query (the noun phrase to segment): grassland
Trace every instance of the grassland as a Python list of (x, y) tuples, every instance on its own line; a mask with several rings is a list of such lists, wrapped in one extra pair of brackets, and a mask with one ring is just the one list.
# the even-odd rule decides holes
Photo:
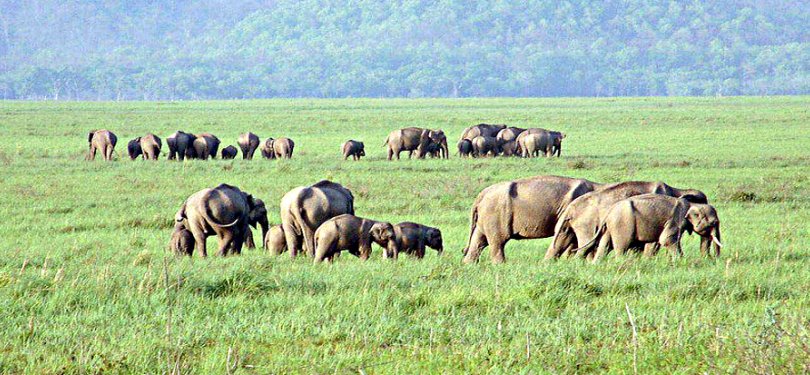
[[(397, 100), (289, 100), (171, 103), (0, 103), (0, 308), (0, 372), (7, 373), (431, 373), (586, 373), (591, 372), (638, 373), (802, 373), (810, 370), (810, 98)], [(480, 264), (462, 266), (460, 253), (468, 234), (468, 210), (478, 191), (495, 182), (542, 174), (577, 176), (601, 182), (656, 180), (705, 191), (721, 215), (725, 247), (720, 260), (702, 259), (698, 253), (698, 237), (684, 239), (685, 258), (673, 261), (667, 257), (611, 259), (597, 266), (566, 259), (548, 264), (541, 260), (550, 239), (509, 242), (506, 265), (492, 266), (484, 254)], [(445, 236), (446, 255), (386, 262), (377, 247), (367, 263), (346, 255), (333, 265), (312, 265), (308, 259), (270, 256), (256, 249), (237, 258), (176, 258), (165, 251), (174, 212), (189, 194), (226, 181), (265, 199), (271, 210), (270, 222), (279, 223), (278, 200), (288, 189), (327, 178), (340, 182), (354, 190), (358, 215), (396, 222), (410, 220), (441, 227)], [(445, 129), (453, 142), (464, 127), (484, 121), (560, 129), (568, 134), (561, 159), (413, 160), (386, 162), (382, 143), (389, 130), (410, 125)], [(227, 146), (246, 130), (265, 136), (289, 136), (296, 141), (296, 157), (288, 161), (133, 162), (124, 158), (126, 140), (149, 131), (164, 137), (178, 129), (214, 132)], [(111, 163), (83, 161), (88, 130), (108, 127), (119, 136), (118, 160)], [(360, 162), (342, 161), (338, 146), (349, 137), (365, 141), (369, 157)]]

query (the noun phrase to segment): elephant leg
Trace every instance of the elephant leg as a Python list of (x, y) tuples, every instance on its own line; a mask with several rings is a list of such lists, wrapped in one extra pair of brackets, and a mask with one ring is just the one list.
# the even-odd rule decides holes
[(501, 264), (505, 262), (505, 255), (504, 248), (505, 250), (505, 245), (508, 240), (500, 240), (498, 241), (494, 241), (490, 243), (490, 250), (491, 262), (494, 264)]
[(658, 252), (660, 248), (660, 244), (656, 242), (652, 242), (654, 243), (646, 243), (644, 247), (644, 255), (648, 257), (652, 257), (656, 255)]
[(241, 255), (241, 251), (244, 243), (246, 239), (245, 233), (234, 233), (230, 246), (230, 254)]
[(335, 249), (336, 243), (330, 239), (325, 238), (323, 239), (319, 239), (317, 247), (315, 251), (314, 258), (314, 263), (318, 263), (327, 260), (331, 262), (335, 254)]
[(290, 252), (291, 258), (295, 259), (299, 252), (301, 248), (301, 238), (296, 234), (296, 230), (293, 226), (289, 225), (282, 225), (286, 242), (287, 247)]
[(572, 243), (573, 238), (571, 232), (565, 231), (567, 232), (561, 232), (556, 235), (550, 244), (548, 248), (545, 256), (545, 260), (549, 260), (559, 258), (569, 246), (568, 245)]
[(607, 254), (611, 245), (612, 237), (609, 232), (608, 233), (604, 233), (600, 241), (596, 251), (592, 259), (592, 263), (596, 263)]
[(478, 261), (481, 252), (488, 244), (487, 238), (483, 233), (479, 227), (476, 228), (471, 235), (470, 240), (464, 254), (463, 263), (473, 263)]
[(196, 249), (200, 252), (201, 257), (205, 258), (207, 255), (206, 242), (206, 238), (202, 232), (192, 231), (192, 235), (193, 235), (195, 241), (195, 245)]
[(87, 160), (95, 160), (97, 149), (95, 146), (91, 146), (89, 151), (88, 153)]
[(109, 145), (107, 145), (105, 150), (106, 158), (109, 162), (110, 161), (113, 159), (113, 154), (114, 150), (113, 146)]
[(712, 242), (710, 236), (702, 236), (701, 239), (700, 247), (700, 251), (703, 256), (708, 257), (710, 254), (710, 246)]
[(244, 243), (247, 247), (249, 249), (255, 249), (255, 245), (253, 237), (253, 234), (250, 228), (248, 228), (244, 236), (245, 238)]
[(233, 233), (229, 232), (231, 231), (220, 234), (219, 239), (219, 248), (218, 255), (223, 257), (228, 255), (229, 251), (233, 245), (234, 239)]

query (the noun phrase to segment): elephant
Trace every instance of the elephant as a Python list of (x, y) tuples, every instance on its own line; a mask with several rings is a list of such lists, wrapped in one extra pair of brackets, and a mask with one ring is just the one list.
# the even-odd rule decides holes
[(238, 150), (233, 145), (229, 145), (221, 150), (221, 158), (224, 160), (233, 159), (237, 156)]
[(599, 225), (595, 235), (588, 243), (575, 250), (577, 254), (587, 252), (598, 243), (598, 248), (592, 262), (597, 262), (613, 248), (620, 256), (633, 246), (645, 245), (645, 255), (650, 256), (654, 255), (660, 245), (672, 250), (673, 255), (681, 256), (682, 252), (680, 240), (684, 231), (690, 234), (694, 232), (701, 236), (701, 251), (704, 256), (709, 254), (709, 244), (714, 243), (714, 255), (719, 256), (721, 247), (720, 222), (715, 208), (709, 204), (693, 203), (684, 198), (678, 198), (653, 193), (633, 196), (618, 202), (608, 210), (603, 221)]
[(282, 225), (273, 225), (269, 230), (264, 240), (264, 247), (273, 255), (279, 255), (287, 250), (285, 234)]
[(566, 138), (564, 133), (540, 128), (531, 128), (523, 131), (516, 137), (518, 154), (523, 155), (523, 151), (521, 147), (522, 138), (535, 134), (545, 135), (543, 145), (544, 147), (539, 150), (542, 151), (549, 157), (550, 157), (556, 154), (559, 157), (561, 153), (561, 147), (562, 139)]
[(373, 220), (356, 216), (352, 214), (343, 214), (329, 219), (319, 226), (314, 235), (315, 254), (314, 263), (319, 263), (325, 260), (331, 261), (341, 250), (347, 250), (352, 254), (366, 261), (372, 252), (371, 243), (374, 242), (385, 249), (384, 253), (387, 258), (396, 259), (399, 251), (395, 238), (394, 228), (390, 223)]
[(185, 255), (192, 256), (194, 248), (195, 242), (192, 232), (188, 230), (182, 222), (176, 222), (170, 240), (169, 247), (172, 252), (178, 255)]
[(499, 183), (487, 187), (479, 193), (471, 209), (470, 232), (468, 243), (464, 250), (464, 263), (477, 262), (484, 247), (489, 246), (492, 263), (501, 263), (505, 261), (504, 246), (511, 239), (532, 239), (550, 237), (554, 234), (554, 230), (559, 215), (573, 200), (582, 195), (600, 188), (604, 185), (586, 180), (555, 176), (538, 176)]
[(497, 156), (499, 152), (496, 139), (493, 137), (478, 136), (471, 140), (473, 147), (473, 157), (485, 157), (491, 153), (493, 157)]
[(417, 148), (417, 156), (423, 159), (426, 154), (431, 156), (433, 158), (440, 158), (449, 159), (449, 151), (446, 134), (440, 129), (435, 130), (429, 130), (428, 135), (429, 140), (426, 146), (423, 145), (424, 151)]
[(269, 222), (267, 216), (267, 212), (265, 203), (261, 199), (255, 198), (255, 205), (257, 208), (253, 214), (254, 215), (249, 216), (249, 225), (246, 232), (244, 245), (245, 244), (248, 249), (254, 249), (255, 245), (250, 227), (257, 229), (258, 226), (262, 231), (262, 243), (264, 247), (264, 238), (266, 237), (269, 230)]
[(398, 251), (404, 253), (409, 254), (421, 259), (425, 256), (425, 246), (435, 249), (440, 255), (443, 251), (443, 243), (441, 231), (439, 229), (411, 222), (402, 222), (393, 226)]
[(500, 148), (501, 154), (504, 156), (518, 156), (517, 151), (517, 142), (515, 141), (511, 141), (503, 143), (499, 146)]
[(265, 159), (275, 159), (274, 142), (275, 141), (272, 137), (267, 139), (261, 143), (260, 147), (260, 151), (262, 155)]
[(461, 140), (460, 140), (457, 146), (459, 156), (464, 157), (469, 157), (473, 156), (473, 145), (470, 139), (463, 139)]
[(520, 156), (526, 158), (539, 156), (541, 150), (545, 156), (550, 156), (552, 149), (552, 143), (549, 134), (545, 133), (535, 134), (527, 134), (521, 135), (516, 143), (518, 145), (516, 148), (521, 150)]
[(148, 133), (142, 137), (138, 137), (132, 140), (128, 144), (128, 152), (131, 160), (133, 160), (142, 155), (145, 160), (158, 160), (162, 146), (162, 142), (160, 138), (151, 133)]
[(360, 160), (361, 157), (366, 155), (364, 149), (364, 143), (359, 141), (352, 140), (348, 140), (341, 145), (341, 149), (345, 161), (351, 156), (355, 161)]
[(101, 151), (103, 160), (107, 161), (111, 161), (114, 153), (114, 149), (118, 140), (114, 133), (103, 128), (102, 130), (98, 130), (89, 132), (88, 136), (89, 150), (85, 160), (95, 160), (95, 158), (97, 151)]
[(252, 160), (256, 150), (259, 146), (260, 140), (258, 136), (250, 132), (239, 135), (237, 143), (242, 153), (243, 159), (248, 160)]
[(484, 123), (473, 126), (467, 128), (463, 131), (460, 139), (467, 139), (471, 140), (478, 136), (491, 137), (496, 137), (498, 133), (502, 130), (507, 128), (508, 126), (500, 124), (501, 125), (483, 124)]
[(435, 130), (412, 127), (401, 129), (390, 132), (383, 145), (388, 149), (388, 160), (392, 160), (394, 154), (399, 161), (401, 151), (408, 151), (410, 159), (415, 150), (418, 158), (424, 158), (428, 153), (427, 149), (431, 142), (440, 144), (445, 157), (449, 157), (446, 138), (442, 130)]
[[(193, 235), (196, 248), (203, 257), (207, 257), (206, 242), (207, 237), (216, 234), (219, 239), (219, 255), (225, 256), (230, 253), (241, 254), (241, 248), (249, 232), (249, 224), (254, 223), (263, 223), (264, 236), (266, 236), (266, 209), (263, 202), (234, 186), (222, 184), (216, 187), (204, 189), (191, 195), (183, 204), (175, 216), (176, 221), (183, 224)], [(261, 217), (263, 213), (265, 217)]]
[(196, 138), (195, 134), (186, 133), (182, 131), (177, 131), (166, 139), (169, 150), (168, 160), (173, 160), (178, 159), (182, 161), (186, 158), (195, 158), (196, 154), (193, 145), (193, 143)]
[(280, 214), (284, 233), (286, 238), (287, 248), (290, 252), (291, 257), (295, 258), (302, 248), (311, 257), (315, 256), (314, 233), (321, 224), (333, 217), (343, 214), (354, 214), (354, 197), (350, 190), (337, 183), (327, 180), (323, 180), (309, 187), (298, 187), (288, 192), (282, 197), (280, 205)]
[(501, 130), (497, 133), (495, 137), (499, 144), (503, 144), (516, 141), (518, 136), (523, 132), (527, 130), (526, 129), (514, 127), (509, 127)]
[(294, 149), (294, 143), (292, 139), (283, 137), (276, 139), (272, 142), (275, 158), (283, 158), (288, 159), (292, 158), (293, 153)]
[[(691, 202), (698, 203), (709, 203), (706, 196), (702, 191), (691, 189), (678, 189), (661, 182), (630, 181), (609, 185), (598, 191), (590, 193), (576, 199), (562, 211), (554, 231), (554, 238), (548, 249), (545, 257), (547, 260), (559, 257), (566, 252), (575, 249), (577, 245), (587, 243), (595, 234), (596, 230), (610, 208), (619, 201), (634, 196), (648, 193), (652, 193), (674, 197), (681, 197)], [(578, 253), (577, 256), (586, 256), (586, 253)]]
[(211, 159), (215, 159), (217, 154), (218, 149), (220, 144), (220, 140), (215, 136), (209, 133), (204, 133), (196, 136), (195, 140), (193, 142), (193, 146), (195, 153), (199, 159), (206, 160), (210, 157)]

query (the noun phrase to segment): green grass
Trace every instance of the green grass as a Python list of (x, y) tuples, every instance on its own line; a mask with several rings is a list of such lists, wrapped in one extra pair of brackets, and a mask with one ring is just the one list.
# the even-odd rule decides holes
[[(294, 100), (162, 103), (0, 103), (0, 308), (0, 372), (9, 373), (189, 373), (227, 373), (228, 356), (235, 373), (539, 373), (606, 372), (673, 373), (810, 372), (810, 250), (810, 96), (777, 98), (390, 100)], [(479, 190), (498, 181), (543, 174), (583, 177), (594, 181), (661, 180), (675, 186), (702, 189), (719, 211), (726, 246), (720, 260), (702, 259), (695, 236), (684, 239), (684, 259), (612, 258), (596, 266), (572, 260), (541, 261), (550, 239), (509, 242), (505, 265), (491, 266), (486, 250), (479, 265), (461, 265), (461, 251), (468, 235), (468, 210)], [(422, 262), (404, 258), (395, 263), (382, 260), (378, 246), (367, 263), (346, 255), (332, 265), (314, 265), (306, 258), (272, 257), (256, 249), (240, 257), (176, 258), (165, 251), (175, 211), (190, 193), (225, 182), (236, 185), (268, 202), (272, 223), (279, 223), (278, 202), (286, 190), (330, 178), (354, 190), (358, 215), (394, 222), (410, 220), (442, 228), (447, 252), (441, 258), (430, 252)], [(561, 159), (411, 160), (387, 162), (382, 144), (389, 130), (412, 125), (444, 129), (453, 144), (464, 127), (484, 121), (558, 129), (568, 134)], [(132, 162), (124, 158), (127, 140), (150, 131), (164, 137), (179, 129), (217, 134), (226, 146), (247, 129), (265, 137), (289, 136), (296, 141), (296, 155), (289, 161)], [(111, 163), (83, 161), (88, 130), (108, 127), (119, 136), (118, 160)], [(349, 138), (365, 141), (368, 157), (360, 162), (342, 161), (339, 146)], [(633, 317), (638, 337), (634, 340), (627, 309)]]

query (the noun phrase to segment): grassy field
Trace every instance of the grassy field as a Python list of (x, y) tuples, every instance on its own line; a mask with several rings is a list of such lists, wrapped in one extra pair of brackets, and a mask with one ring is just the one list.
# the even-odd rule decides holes
[[(634, 373), (807, 373), (810, 366), (810, 97), (779, 98), (388, 100), (294, 100), (162, 103), (0, 103), (0, 308), (0, 372), (7, 373), (510, 373)], [(480, 264), (462, 266), (461, 251), (468, 235), (470, 206), (479, 190), (496, 182), (543, 174), (583, 177), (594, 181), (661, 180), (675, 186), (702, 189), (720, 212), (725, 248), (720, 260), (701, 259), (696, 235), (684, 240), (685, 258), (612, 258), (596, 266), (569, 259), (546, 264), (542, 259), (550, 239), (511, 241), (506, 248), (507, 264), (492, 266), (485, 251)], [(225, 181), (266, 200), (273, 223), (279, 223), (278, 204), (286, 190), (330, 178), (354, 190), (357, 215), (394, 222), (410, 220), (442, 228), (446, 250), (441, 258), (431, 251), (424, 260), (384, 261), (377, 245), (368, 263), (347, 255), (330, 265), (247, 250), (242, 257), (177, 258), (166, 251), (174, 213), (189, 194)], [(453, 144), (463, 128), (483, 121), (560, 130), (567, 134), (561, 159), (385, 160), (382, 144), (389, 130), (409, 126), (443, 128)], [(289, 136), (297, 142), (292, 161), (244, 161), (134, 162), (125, 157), (127, 140), (150, 131), (164, 137), (179, 129), (217, 134), (226, 146), (248, 129), (263, 137)], [(107, 127), (119, 136), (118, 159), (112, 163), (83, 161), (88, 130)], [(339, 145), (350, 137), (366, 142), (368, 158), (358, 162), (341, 160)]]

